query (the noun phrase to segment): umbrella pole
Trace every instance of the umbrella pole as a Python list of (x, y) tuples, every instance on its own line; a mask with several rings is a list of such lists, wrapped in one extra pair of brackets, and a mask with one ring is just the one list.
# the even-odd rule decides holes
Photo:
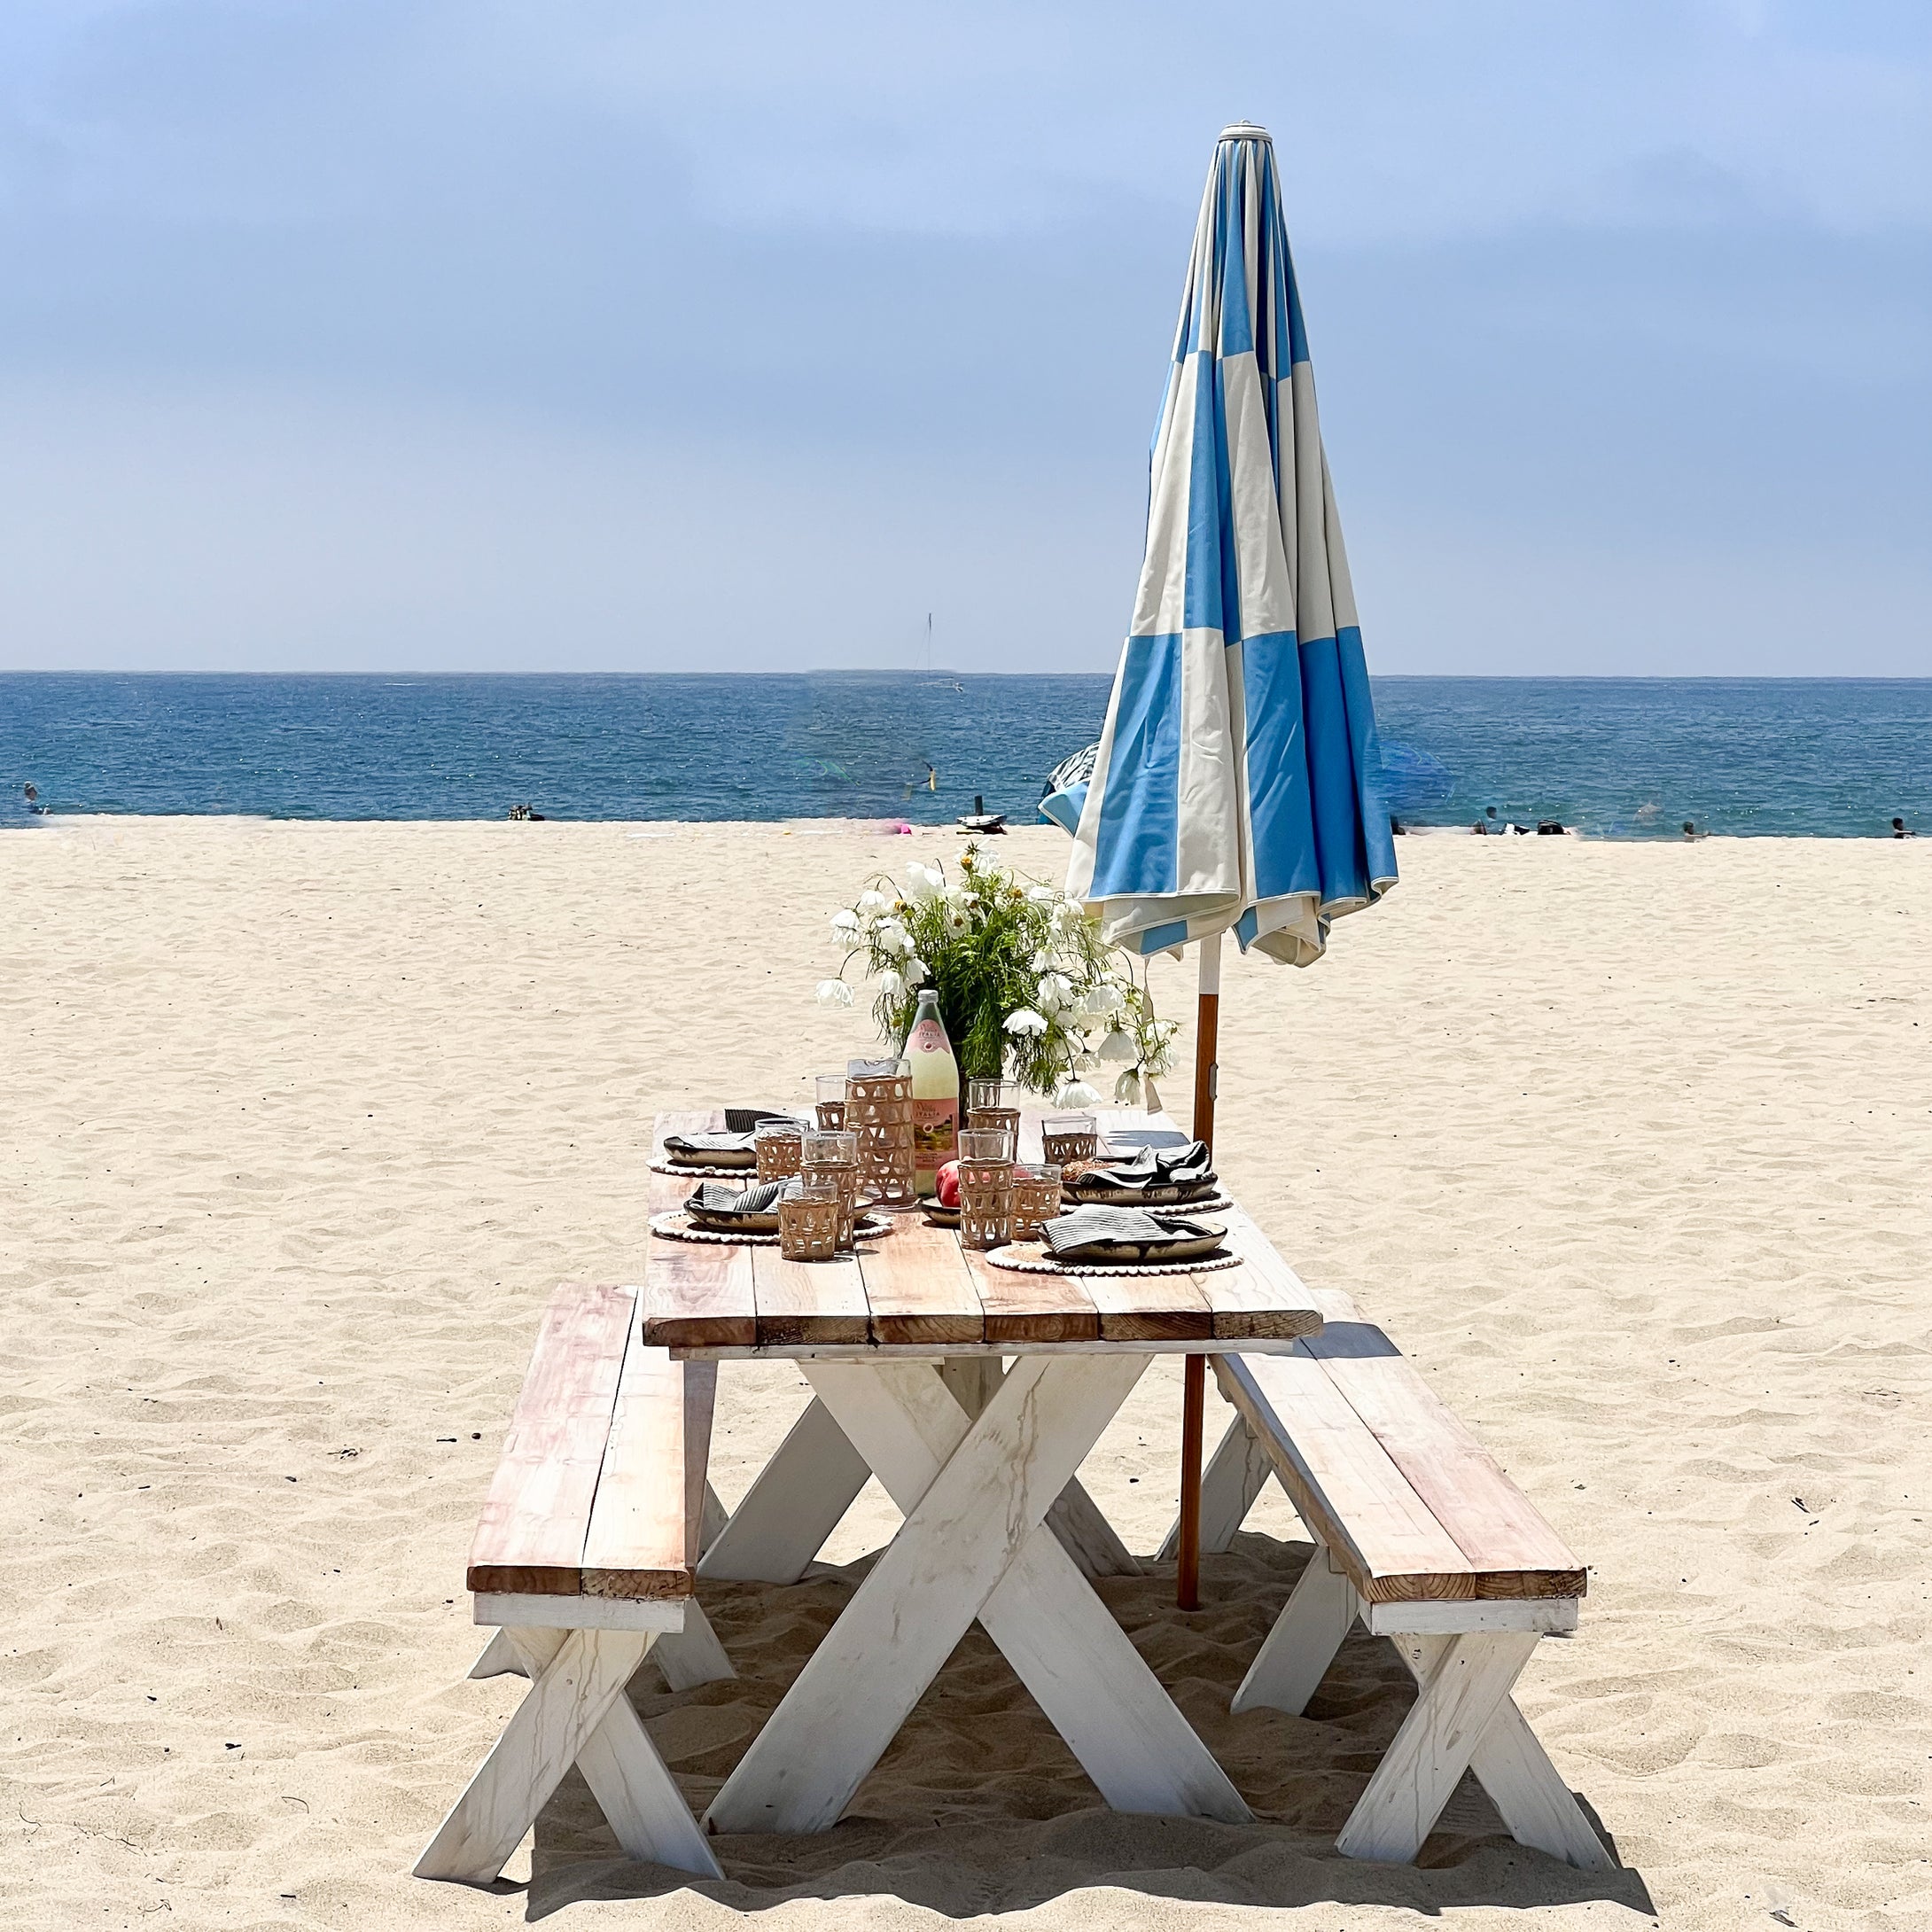
[[(1200, 1507), (1204, 1402), (1205, 1358), (1199, 1354), (1184, 1355), (1183, 1408), (1176, 1606), (1186, 1611), (1199, 1609)], [(1212, 1145), (1218, 1082), (1218, 1017), (1221, 939), (1217, 933), (1200, 942), (1193, 1126), (1194, 1137)]]

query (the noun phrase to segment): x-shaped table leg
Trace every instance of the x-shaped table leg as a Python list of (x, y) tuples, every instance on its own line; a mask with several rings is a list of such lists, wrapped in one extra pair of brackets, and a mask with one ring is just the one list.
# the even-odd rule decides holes
[(970, 1417), (930, 1362), (811, 1362), (805, 1367), (819, 1398), (906, 1516), (906, 1523), (717, 1796), (705, 1821), (713, 1832), (808, 1832), (832, 1825), (972, 1622), (978, 1618), (1116, 1809), (1248, 1821), (1247, 1807), (1041, 1519), (1142, 1373), (1149, 1358), (1124, 1353), (1022, 1358), (977, 1419)]

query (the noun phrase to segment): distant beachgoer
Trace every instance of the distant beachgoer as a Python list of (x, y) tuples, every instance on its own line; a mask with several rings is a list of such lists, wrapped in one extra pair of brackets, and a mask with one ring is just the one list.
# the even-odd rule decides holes
[(1687, 841), (1694, 841), (1707, 836), (1699, 831), (1694, 821), (1685, 821), (1682, 825), (1682, 835)]
[(1406, 834), (1406, 829), (1397, 815), (1391, 814), (1390, 818), (1390, 827), (1391, 835), (1400, 836)]
[(43, 814), (46, 808), (39, 803), (39, 794), (34, 783), (28, 782), (23, 785), (23, 792), (27, 809), (30, 813)]
[(1902, 817), (1895, 816), (1890, 822), (1893, 837), (1898, 840), (1915, 837), (1914, 832), (1907, 828)]

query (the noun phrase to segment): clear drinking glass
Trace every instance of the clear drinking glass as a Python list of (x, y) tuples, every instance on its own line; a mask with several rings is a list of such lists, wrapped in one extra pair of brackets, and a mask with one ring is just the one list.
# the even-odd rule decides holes
[(758, 1178), (761, 1181), (787, 1178), (800, 1172), (803, 1130), (799, 1121), (767, 1121), (760, 1123), (753, 1132)]
[(839, 1249), (844, 1205), (841, 1191), (832, 1180), (819, 1178), (804, 1180), (798, 1194), (783, 1198), (778, 1206), (780, 1251), (784, 1259), (797, 1261), (821, 1261), (833, 1258)]
[(851, 1131), (808, 1131), (802, 1135), (800, 1175), (808, 1188), (814, 1180), (828, 1180), (837, 1187), (843, 1207), (838, 1235), (840, 1248), (851, 1248), (860, 1177), (857, 1135)]
[(820, 1130), (837, 1131), (845, 1127), (846, 1100), (846, 1075), (840, 1073), (817, 1076), (815, 1081), (816, 1121)]
[(1014, 1200), (1012, 1211), (1012, 1238), (1016, 1241), (1039, 1240), (1043, 1221), (1057, 1217), (1061, 1207), (1061, 1168), (1056, 1163), (1026, 1162), (1014, 1164)]
[(1045, 1116), (1041, 1123), (1043, 1149), (1047, 1160), (1063, 1165), (1078, 1160), (1091, 1160), (1095, 1157), (1098, 1144), (1097, 1117), (1091, 1113), (1062, 1113)]
[(1006, 1130), (969, 1129), (960, 1135), (960, 1236), (962, 1245), (984, 1251), (1011, 1241), (1016, 1180), (1011, 1137)]

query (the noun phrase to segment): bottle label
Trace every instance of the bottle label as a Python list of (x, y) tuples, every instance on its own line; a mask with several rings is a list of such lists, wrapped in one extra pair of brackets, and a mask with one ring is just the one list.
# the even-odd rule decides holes
[(956, 1154), (957, 1098), (915, 1099), (912, 1104), (914, 1144), (922, 1167), (943, 1165), (951, 1161)]

